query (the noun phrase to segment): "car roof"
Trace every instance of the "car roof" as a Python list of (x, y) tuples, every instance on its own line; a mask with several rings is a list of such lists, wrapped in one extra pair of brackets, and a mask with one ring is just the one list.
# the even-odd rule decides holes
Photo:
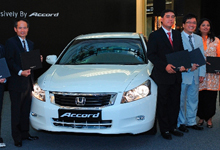
[(96, 39), (105, 38), (132, 38), (139, 39), (140, 37), (138, 33), (126, 32), (106, 32), (104, 33), (96, 33), (81, 35), (75, 38), (75, 40), (88, 39), (94, 39), (98, 38)]

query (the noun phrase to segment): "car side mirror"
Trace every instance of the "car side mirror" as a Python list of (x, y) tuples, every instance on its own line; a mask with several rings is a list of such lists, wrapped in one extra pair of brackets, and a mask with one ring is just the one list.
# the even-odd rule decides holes
[(54, 64), (57, 60), (57, 56), (55, 55), (48, 55), (46, 58), (46, 62), (49, 64)]

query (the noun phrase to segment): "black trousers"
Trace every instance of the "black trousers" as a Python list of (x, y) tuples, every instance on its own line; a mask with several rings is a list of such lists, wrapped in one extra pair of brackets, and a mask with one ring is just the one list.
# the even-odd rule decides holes
[(204, 90), (199, 92), (199, 99), (197, 115), (200, 119), (203, 119), (207, 121), (215, 115), (216, 109), (216, 103), (217, 95), (217, 91), (212, 91)]
[(1, 84), (0, 82), (0, 137), (1, 135), (1, 119), (2, 117), (1, 118), (2, 112), (3, 98), (4, 94), (4, 84)]
[(177, 122), (180, 106), (180, 97), (181, 87), (181, 83), (177, 83), (173, 84), (169, 84), (171, 85), (163, 84), (158, 84), (158, 89), (157, 108), (157, 118), (159, 123), (160, 131), (161, 133), (175, 129), (177, 126)]
[(12, 91), (14, 90), (9, 91), (11, 102), (11, 120), (12, 136), (15, 142), (20, 141), (23, 139), (28, 137), (29, 135), (29, 116), (31, 104), (32, 97), (31, 94), (31, 88), (28, 88), (26, 91), (22, 92)]

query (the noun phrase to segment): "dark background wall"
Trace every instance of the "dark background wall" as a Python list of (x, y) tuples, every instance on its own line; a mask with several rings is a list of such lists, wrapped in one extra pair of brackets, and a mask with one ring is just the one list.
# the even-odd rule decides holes
[(213, 25), (213, 28), (216, 36), (220, 35), (220, 20), (219, 22), (220, 18), (220, 1), (218, 0), (201, 0), (201, 18), (206, 18), (210, 19)]
[(220, 16), (219, 10), (220, 6), (220, 0), (181, 0), (184, 1), (184, 14), (191, 13), (193, 13), (197, 15), (198, 19), (198, 21), (202, 18), (206, 18), (210, 19), (213, 25), (214, 32), (216, 36), (220, 35), (220, 20), (219, 22)]
[[(14, 20), (18, 17), (24, 17), (25, 12), (27, 14), (26, 18), (30, 21), (30, 26), (29, 33), (27, 38), (31, 40), (35, 43), (35, 48), (40, 49), (42, 55), (46, 58), (46, 56), (50, 54), (54, 54), (58, 55), (69, 42), (75, 37), (79, 35), (84, 34), (98, 32), (136, 32), (136, 0), (63, 0), (65, 1), (59, 0), (1, 0), (0, 15), (0, 43), (4, 44), (7, 39), (11, 37), (16, 35), (13, 28), (13, 24)], [(44, 17), (30, 16), (33, 12), (42, 13), (50, 13), (55, 14), (55, 16), (49, 17)], [(43, 68), (39, 70), (35, 71), (35, 76), (37, 77), (50, 67), (46, 62), (43, 62)]]

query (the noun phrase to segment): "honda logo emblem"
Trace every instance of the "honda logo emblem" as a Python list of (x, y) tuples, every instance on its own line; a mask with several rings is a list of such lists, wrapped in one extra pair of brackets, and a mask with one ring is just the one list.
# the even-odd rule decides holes
[(86, 102), (86, 98), (84, 97), (76, 97), (75, 100), (75, 104), (78, 106), (84, 106)]

